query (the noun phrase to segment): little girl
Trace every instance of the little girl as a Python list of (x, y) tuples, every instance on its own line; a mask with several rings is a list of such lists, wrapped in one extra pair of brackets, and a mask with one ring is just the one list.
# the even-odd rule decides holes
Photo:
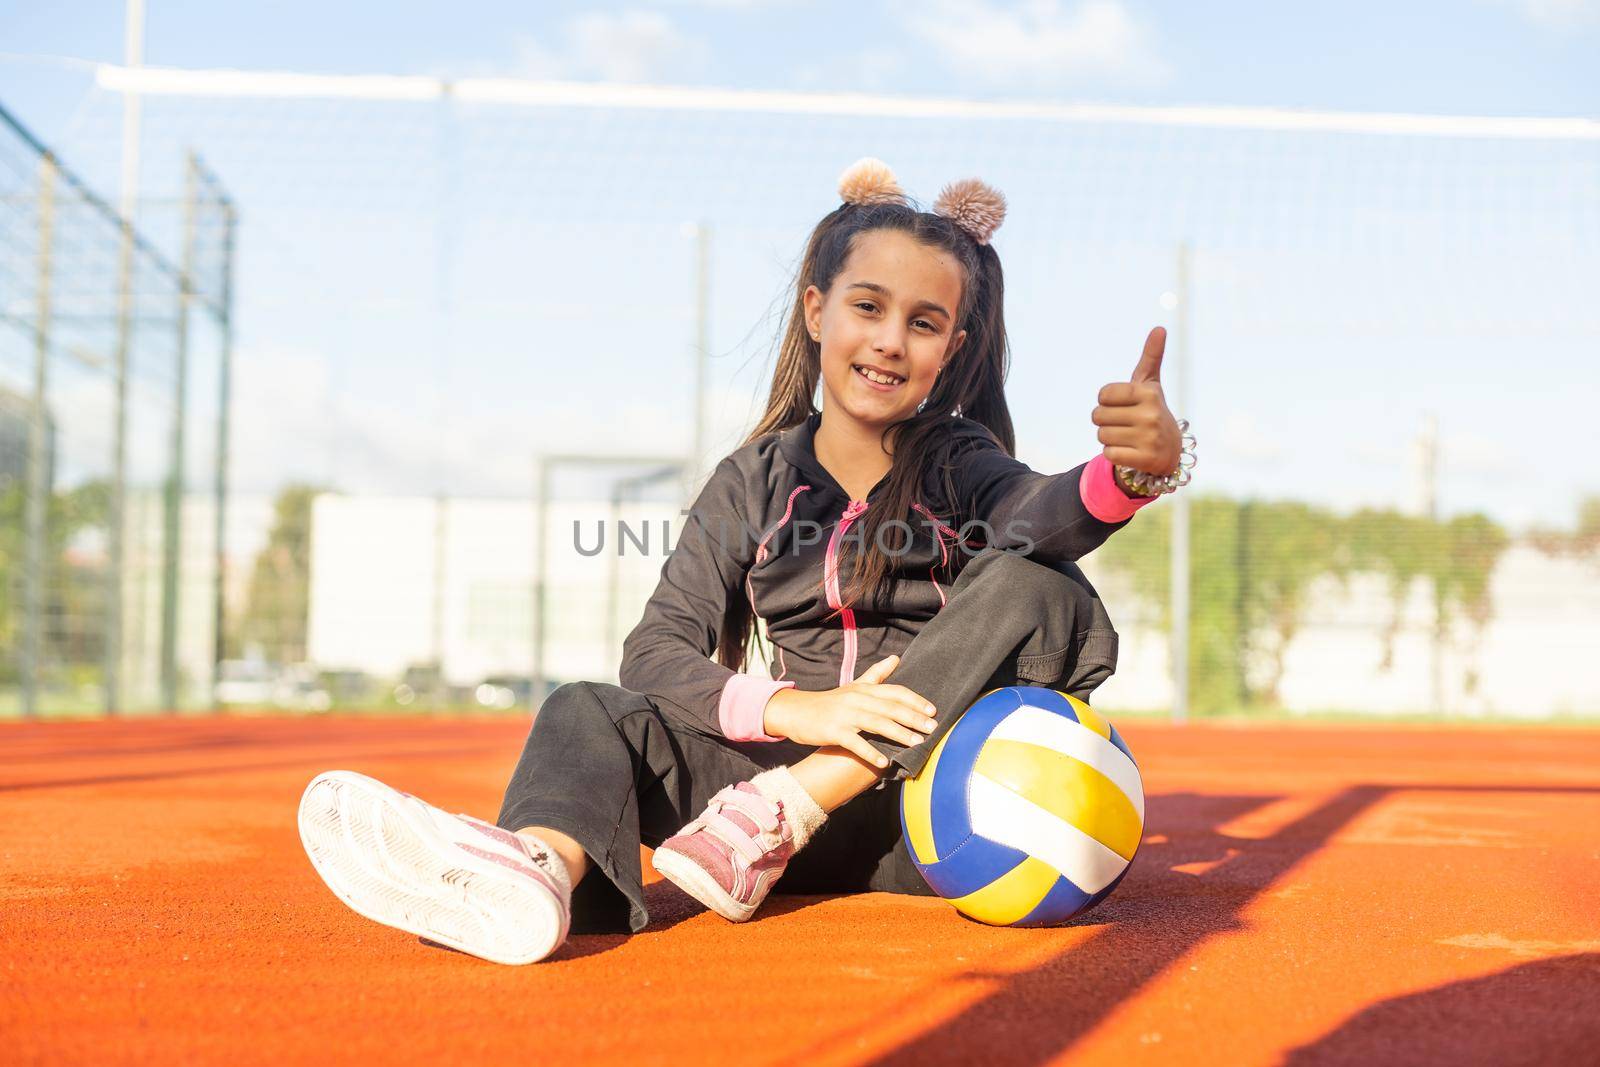
[[(730, 921), (747, 921), (780, 879), (786, 893), (928, 892), (899, 832), (899, 783), (918, 772), (953, 720), (987, 689), (1027, 682), (1086, 696), (1115, 669), (1116, 631), (1074, 561), (1102, 543), (1141, 507), (1187, 479), (1187, 439), (1165, 404), (1158, 376), (1165, 332), (1153, 330), (1131, 380), (1104, 386), (1092, 415), (1104, 452), (1064, 474), (1042, 475), (1014, 458), (1014, 432), (1003, 390), (1008, 358), (1001, 264), (989, 240), (1006, 213), (1002, 195), (976, 179), (948, 185), (929, 213), (913, 207), (885, 165), (867, 158), (840, 177), (841, 205), (818, 223), (807, 244), (765, 414), (742, 446), (719, 463), (696, 500), (639, 623), (626, 639), (618, 686), (580, 681), (558, 687), (540, 707), (495, 823), (447, 813), (363, 775), (331, 770), (310, 782), (299, 807), (300, 836), (316, 870), (339, 897), (363, 916), (500, 963), (531, 963), (556, 951), (569, 931), (642, 930), (647, 921), (639, 845), (651, 845), (657, 871)], [(763, 620), (778, 670), (757, 675), (742, 669)]]

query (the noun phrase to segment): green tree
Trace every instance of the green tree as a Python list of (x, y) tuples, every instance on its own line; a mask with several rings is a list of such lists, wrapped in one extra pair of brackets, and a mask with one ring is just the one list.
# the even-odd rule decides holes
[[(1408, 592), (1418, 578), (1428, 581), (1435, 597), (1438, 640), (1444, 640), (1450, 619), (1462, 615), (1481, 633), (1491, 614), (1490, 578), (1509, 539), (1504, 530), (1482, 515), (1464, 515), (1440, 522), (1387, 510), (1363, 510), (1345, 518), (1313, 505), (1289, 501), (1240, 501), (1201, 495), (1190, 504), (1191, 615), (1189, 628), (1190, 700), (1196, 714), (1278, 707), (1287, 651), (1303, 625), (1310, 589), (1321, 578), (1347, 579), (1354, 572), (1379, 573), (1387, 578), (1393, 609), (1383, 632), (1384, 658), (1380, 669), (1392, 668), (1394, 644)], [(1098, 561), (1127, 576), (1161, 628), (1169, 632), (1171, 508), (1157, 506), (1124, 528), (1095, 553)]]
[[(1350, 568), (1387, 575), (1391, 593), (1391, 615), (1384, 633), (1383, 669), (1392, 669), (1394, 639), (1403, 620), (1403, 606), (1414, 581), (1420, 577), (1430, 583), (1435, 608), (1435, 642), (1446, 641), (1452, 619), (1463, 616), (1480, 636), (1492, 614), (1491, 580), (1493, 572), (1510, 539), (1505, 530), (1483, 514), (1465, 514), (1441, 521), (1384, 510), (1364, 510), (1348, 518)], [(1465, 686), (1470, 693), (1475, 687), (1476, 677), (1469, 674)]]
[(292, 484), (281, 490), (274, 503), (274, 523), (267, 542), (254, 561), (243, 609), (227, 640), (228, 656), (239, 657), (247, 648), (260, 648), (267, 659), (281, 663), (299, 662), (305, 659), (307, 635), (312, 501), (324, 488), (305, 484)]
[(1415, 579), (1429, 577), (1433, 560), (1438, 550), (1432, 522), (1424, 518), (1407, 515), (1391, 509), (1363, 509), (1345, 519), (1346, 542), (1345, 548), (1350, 570), (1377, 573), (1384, 576), (1389, 587), (1391, 610), (1382, 634), (1383, 654), (1379, 669), (1387, 671), (1393, 668), (1395, 641), (1402, 623), (1404, 606)]
[(1590, 495), (1579, 501), (1576, 526), (1570, 531), (1543, 529), (1536, 529), (1530, 536), (1530, 541), (1539, 549), (1549, 555), (1592, 556), (1600, 555), (1600, 495)]
[[(51, 665), (91, 664), (98, 669), (104, 654), (105, 568), (98, 561), (76, 558), (68, 549), (86, 530), (107, 529), (109, 516), (110, 486), (105, 480), (94, 480), (49, 495), (46, 505), (41, 614), (41, 657), (45, 670)], [(17, 480), (0, 493), (0, 647), (19, 649), (22, 641), (24, 572), (26, 564), (26, 483)], [(14, 655), (0, 660), (0, 681), (15, 682), (20, 664)]]
[[(1237, 708), (1247, 701), (1244, 672), (1246, 628), (1236, 556), (1238, 549), (1238, 504), (1222, 497), (1200, 496), (1191, 502), (1191, 623), (1189, 631), (1190, 700), (1199, 714)], [(1170, 632), (1170, 572), (1171, 508), (1156, 506), (1122, 529), (1095, 553), (1095, 558), (1110, 569), (1124, 573), (1163, 631)]]
[(1340, 560), (1341, 524), (1329, 511), (1298, 502), (1245, 502), (1239, 505), (1239, 547), (1235, 554), (1242, 609), (1242, 651), (1249, 654), (1252, 635), (1267, 633), (1272, 637), (1264, 652), (1268, 672), (1258, 693), (1245, 688), (1246, 703), (1278, 707), (1286, 652), (1301, 627), (1309, 587), (1320, 577), (1344, 573)]

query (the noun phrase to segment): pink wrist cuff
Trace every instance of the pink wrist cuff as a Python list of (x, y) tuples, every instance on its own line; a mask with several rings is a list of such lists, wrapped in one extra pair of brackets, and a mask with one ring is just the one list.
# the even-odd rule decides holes
[(1102, 453), (1089, 461), (1080, 479), (1080, 495), (1085, 508), (1098, 520), (1108, 523), (1117, 523), (1129, 519), (1141, 508), (1159, 498), (1130, 498), (1116, 483), (1112, 464)]
[(743, 673), (736, 673), (729, 678), (722, 691), (718, 711), (719, 725), (725, 736), (732, 740), (778, 741), (782, 739), (764, 733), (764, 707), (773, 694), (782, 689), (795, 687), (795, 681), (778, 681)]

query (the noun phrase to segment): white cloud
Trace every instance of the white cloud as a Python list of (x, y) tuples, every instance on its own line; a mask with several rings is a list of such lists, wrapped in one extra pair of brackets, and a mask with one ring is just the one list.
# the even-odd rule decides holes
[(1511, 3), (1531, 21), (1546, 28), (1559, 29), (1569, 29), (1600, 23), (1600, 0), (1501, 0)]
[[(242, 348), (235, 354), (230, 486), (237, 494), (273, 494), (289, 481), (315, 482), (347, 493), (411, 495), (447, 490), (454, 495), (514, 496), (531, 492), (535, 455), (554, 452), (633, 452), (678, 454), (690, 435), (679, 405), (656, 396), (630, 395), (602, 408), (555, 404), (530, 395), (524, 404), (486, 404), (479, 398), (450, 392), (441, 400), (425, 390), (404, 398), (374, 396), (335, 364), (335, 357), (313, 351), (271, 346)], [(748, 391), (715, 390), (710, 450), (720, 446), (716, 459), (737, 447), (739, 434), (750, 425)], [(530, 418), (526, 404), (536, 404), (537, 417)]]
[(727, 10), (756, 10), (790, 6), (795, 0), (655, 0), (655, 2), (667, 6), (680, 6)]
[(619, 12), (586, 12), (565, 22), (557, 45), (522, 34), (514, 39), (516, 75), (533, 78), (572, 79), (595, 78), (618, 82), (650, 82), (700, 73), (709, 61), (709, 49), (702, 39), (685, 34), (662, 12), (627, 10)]
[(1082, 0), (1068, 10), (1057, 0), (1023, 0), (1019, 3), (1004, 3), (999, 0), (933, 0), (901, 9), (914, 33), (938, 51), (955, 70), (980, 82), (999, 87), (1046, 89), (1091, 83), (1149, 86), (1161, 84), (1171, 76), (1168, 66), (1159, 58), (1149, 30), (1118, 0)]
[(910, 67), (910, 60), (903, 49), (880, 45), (873, 48), (845, 54), (825, 53), (816, 61), (799, 64), (791, 76), (793, 87), (802, 90), (820, 91), (890, 92), (899, 88)]

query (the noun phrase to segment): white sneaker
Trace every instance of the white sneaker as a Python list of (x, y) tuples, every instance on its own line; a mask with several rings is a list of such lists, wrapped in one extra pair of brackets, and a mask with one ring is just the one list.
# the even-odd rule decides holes
[(367, 918), (495, 962), (522, 965), (544, 959), (564, 942), (570, 925), (570, 885), (561, 859), (552, 855), (535, 861), (522, 837), (470, 816), (452, 815), (357, 772), (338, 770), (321, 773), (309, 783), (299, 805), (298, 822), (302, 843), (317, 873), (343, 902)]

